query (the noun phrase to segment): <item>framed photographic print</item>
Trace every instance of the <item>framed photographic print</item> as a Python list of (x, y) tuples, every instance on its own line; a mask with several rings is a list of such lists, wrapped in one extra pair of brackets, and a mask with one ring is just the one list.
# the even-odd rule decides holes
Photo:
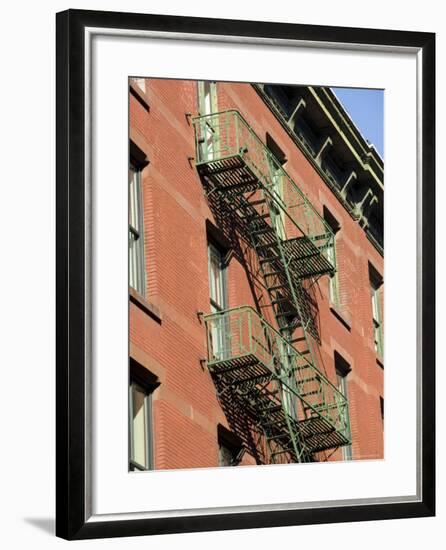
[(435, 445), (434, 144), (435, 36), (425, 33), (71, 10), (57, 14), (57, 448), (56, 535), (74, 539), (352, 521), (434, 515), (435, 506)]

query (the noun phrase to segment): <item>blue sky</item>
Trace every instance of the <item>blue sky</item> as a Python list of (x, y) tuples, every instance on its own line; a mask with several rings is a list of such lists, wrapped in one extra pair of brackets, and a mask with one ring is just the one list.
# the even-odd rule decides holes
[(332, 88), (332, 89), (360, 131), (364, 138), (373, 144), (384, 160), (384, 147), (383, 143), (384, 137), (383, 126), (384, 90), (345, 88)]

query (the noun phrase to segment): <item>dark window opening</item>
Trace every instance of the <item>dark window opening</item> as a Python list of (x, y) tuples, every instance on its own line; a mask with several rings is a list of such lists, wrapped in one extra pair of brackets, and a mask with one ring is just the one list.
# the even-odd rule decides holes
[(333, 184), (334, 184), (339, 190), (344, 182), (345, 176), (345, 170), (342, 164), (336, 157), (334, 153), (331, 151), (324, 155), (321, 164), (322, 169)]
[(287, 161), (285, 153), (282, 150), (277, 143), (267, 131), (266, 136), (266, 144), (268, 148), (272, 153), (277, 160), (281, 165), (284, 165)]
[(233, 433), (225, 428), (221, 425), (218, 425), (218, 437), (219, 453), (218, 462), (219, 466), (235, 466), (240, 463), (244, 449), (240, 439)]
[(306, 150), (311, 156), (315, 156), (317, 154), (318, 148), (320, 141), (320, 134), (303, 115), (296, 118), (294, 129), (295, 133)]

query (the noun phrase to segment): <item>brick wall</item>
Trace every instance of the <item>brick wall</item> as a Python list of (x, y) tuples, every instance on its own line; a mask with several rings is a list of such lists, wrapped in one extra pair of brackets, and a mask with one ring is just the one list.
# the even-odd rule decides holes
[[(194, 133), (189, 114), (197, 115), (197, 84), (191, 81), (147, 80), (144, 98), (150, 109), (134, 95), (130, 94), (130, 137), (147, 156), (149, 163), (142, 172), (142, 179), (148, 307), (155, 306), (160, 316), (151, 315), (133, 299), (130, 304), (130, 336), (132, 356), (162, 382), (153, 395), (155, 458), (155, 468), (216, 467), (218, 458), (217, 424), (228, 425), (217, 400), (215, 388), (202, 360), (206, 357), (205, 331), (198, 312), (209, 312), (209, 295), (206, 220), (215, 221), (205, 198), (202, 185), (191, 160), (194, 155)], [(267, 130), (287, 156), (286, 170), (298, 184), (321, 214), (325, 205), (341, 225), (337, 237), (337, 253), (339, 273), (340, 305), (335, 309), (328, 301), (328, 276), (320, 278), (316, 289), (319, 311), (322, 343), (320, 352), (326, 374), (336, 384), (334, 356), (336, 350), (349, 364), (348, 385), (354, 459), (383, 458), (383, 429), (379, 399), (383, 394), (383, 367), (378, 363), (374, 347), (368, 261), (383, 275), (383, 260), (367, 238), (364, 232), (345, 210), (252, 87), (246, 84), (218, 83), (218, 109), (235, 108), (240, 110), (262, 140)], [(254, 296), (260, 292), (250, 286), (243, 263), (234, 255), (228, 269), (229, 307), (255, 303)], [(242, 464), (254, 463), (253, 458), (245, 454)], [(331, 454), (330, 459), (338, 459), (342, 455), (339, 451)], [(266, 307), (263, 314), (272, 322), (271, 313)], [(331, 453), (325, 453), (319, 459), (326, 460)]]

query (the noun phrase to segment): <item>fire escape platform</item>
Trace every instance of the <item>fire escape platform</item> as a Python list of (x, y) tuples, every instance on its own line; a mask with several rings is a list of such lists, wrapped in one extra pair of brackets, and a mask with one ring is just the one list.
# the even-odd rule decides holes
[(284, 410), (278, 392), (274, 387), (272, 383), (274, 376), (270, 369), (265, 365), (253, 354), (248, 354), (243, 356), (211, 363), (209, 369), (217, 384), (224, 382), (224, 387), (232, 386), (232, 395), (227, 397), (237, 400), (254, 423), (262, 418), (270, 433), (269, 438), (277, 440), (290, 454), (294, 454), (292, 447), (292, 439), (289, 429), (305, 441), (306, 448), (312, 453), (326, 450), (348, 444), (348, 438), (337, 430), (330, 421), (312, 411), (314, 415), (302, 420), (298, 420)]
[(274, 373), (265, 365), (260, 361), (254, 353), (249, 353), (244, 355), (217, 360), (212, 360), (208, 362), (208, 367), (213, 377), (224, 377), (225, 381), (233, 385), (234, 387), (241, 386), (246, 388), (247, 384), (254, 385), (257, 383), (262, 383), (266, 380), (270, 380)]
[(241, 154), (237, 153), (228, 157), (215, 160), (209, 160), (205, 163), (197, 165), (197, 169), (202, 176), (214, 185), (216, 189), (231, 193), (240, 194), (253, 191), (258, 188), (258, 178), (249, 167)]
[(307, 445), (310, 447), (312, 452), (319, 452), (350, 444), (350, 440), (343, 434), (336, 430), (322, 417), (312, 417), (300, 423), (299, 427)]

